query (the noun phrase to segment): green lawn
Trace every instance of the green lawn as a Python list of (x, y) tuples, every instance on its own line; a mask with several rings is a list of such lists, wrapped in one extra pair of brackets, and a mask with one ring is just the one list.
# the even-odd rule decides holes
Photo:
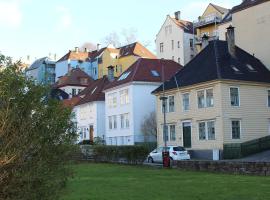
[(131, 200), (135, 199), (142, 200), (223, 200), (265, 200), (270, 199), (270, 177), (242, 176), (217, 174), (197, 172), (188, 172), (171, 169), (158, 169), (146, 167), (138, 167), (107, 164), (79, 164), (74, 166), (75, 171), (74, 178), (70, 179), (64, 192), (62, 200)]

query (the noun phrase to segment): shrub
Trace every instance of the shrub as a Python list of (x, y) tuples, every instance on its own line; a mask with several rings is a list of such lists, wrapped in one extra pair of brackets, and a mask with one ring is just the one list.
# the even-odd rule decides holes
[(98, 146), (93, 146), (93, 154), (95, 161), (102, 162), (115, 162), (124, 161), (130, 164), (135, 164), (142, 163), (146, 158), (149, 152), (148, 148), (145, 146), (140, 145), (130, 146), (106, 146), (96, 145)]

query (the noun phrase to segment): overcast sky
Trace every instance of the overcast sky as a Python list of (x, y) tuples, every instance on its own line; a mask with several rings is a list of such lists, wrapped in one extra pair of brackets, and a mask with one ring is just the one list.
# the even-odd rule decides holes
[(62, 0), (0, 0), (0, 52), (17, 59), (21, 57), (25, 58), (29, 54), (32, 58), (37, 57), (37, 58), (46, 56), (50, 53), (56, 53), (58, 57), (63, 56), (68, 50), (81, 45), (85, 42), (100, 43), (102, 44), (105, 36), (112, 32), (121, 32), (122, 28), (131, 29), (137, 29), (138, 40), (142, 42), (151, 41), (150, 50), (154, 50), (154, 43), (155, 37), (165, 19), (167, 14), (173, 15), (174, 11), (181, 10), (181, 19), (193, 21), (201, 14), (210, 2), (228, 8), (239, 4), (242, 0), (139, 0)]

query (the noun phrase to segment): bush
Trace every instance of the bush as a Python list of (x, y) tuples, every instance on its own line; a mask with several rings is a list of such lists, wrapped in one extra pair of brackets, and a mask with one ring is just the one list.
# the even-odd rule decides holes
[(124, 161), (130, 164), (135, 164), (142, 163), (146, 158), (149, 152), (148, 148), (145, 146), (140, 145), (130, 146), (106, 146), (96, 145), (98, 146), (93, 146), (93, 154), (95, 161), (102, 162), (117, 162)]

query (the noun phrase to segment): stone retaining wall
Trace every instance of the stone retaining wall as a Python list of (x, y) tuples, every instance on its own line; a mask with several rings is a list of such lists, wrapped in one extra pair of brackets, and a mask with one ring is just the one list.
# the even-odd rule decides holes
[(270, 162), (251, 162), (231, 161), (195, 161), (191, 160), (189, 161), (179, 161), (175, 162), (175, 167), (179, 169), (196, 171), (215, 172), (235, 174), (259, 175), (262, 176), (270, 176)]

